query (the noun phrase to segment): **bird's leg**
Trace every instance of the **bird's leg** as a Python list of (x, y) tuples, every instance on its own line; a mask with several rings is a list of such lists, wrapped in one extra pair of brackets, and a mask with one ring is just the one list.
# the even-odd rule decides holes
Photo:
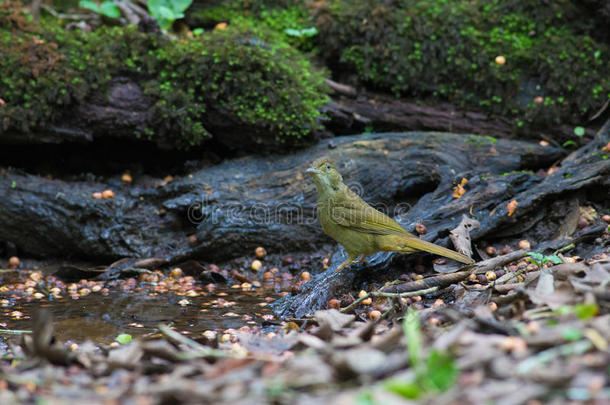
[(368, 260), (366, 259), (366, 255), (363, 255), (354, 263), (358, 264), (356, 263), (363, 263), (368, 264)]
[(337, 267), (335, 270), (335, 271), (339, 271), (350, 264), (355, 260), (357, 256), (348, 253), (348, 259)]

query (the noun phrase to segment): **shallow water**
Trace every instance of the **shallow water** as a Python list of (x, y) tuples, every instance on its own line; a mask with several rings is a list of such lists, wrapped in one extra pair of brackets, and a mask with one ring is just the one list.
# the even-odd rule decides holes
[[(260, 327), (272, 315), (267, 307), (258, 305), (265, 302), (264, 297), (277, 297), (275, 291), (260, 288), (247, 291), (227, 287), (220, 286), (213, 292), (202, 292), (198, 297), (189, 297), (172, 293), (155, 294), (148, 291), (128, 292), (117, 290), (106, 295), (94, 293), (75, 299), (65, 296), (59, 299), (50, 300), (46, 298), (38, 300), (11, 300), (11, 305), (2, 308), (1, 324), (8, 330), (32, 330), (32, 316), (38, 308), (49, 308), (53, 315), (56, 338), (61, 341), (81, 342), (91, 340), (96, 343), (111, 343), (120, 333), (127, 333), (135, 337), (155, 332), (156, 326), (160, 324), (172, 324), (179, 331), (193, 337), (200, 336), (205, 330), (223, 331), (230, 328), (237, 329), (245, 325)], [(14, 310), (24, 314), (20, 319), (14, 316)], [(5, 343), (9, 336), (0, 334), (0, 339)], [(189, 300), (187, 304), (182, 300)]]

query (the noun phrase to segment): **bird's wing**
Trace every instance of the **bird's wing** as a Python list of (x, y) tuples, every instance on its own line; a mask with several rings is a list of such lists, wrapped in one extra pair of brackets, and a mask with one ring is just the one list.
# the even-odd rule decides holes
[(386, 215), (372, 207), (350, 190), (348, 189), (343, 193), (338, 193), (332, 197), (333, 201), (328, 206), (331, 211), (329, 213), (332, 219), (337, 223), (348, 228), (362, 232), (384, 235), (394, 234), (406, 236), (414, 236), (409, 233), (398, 223)]

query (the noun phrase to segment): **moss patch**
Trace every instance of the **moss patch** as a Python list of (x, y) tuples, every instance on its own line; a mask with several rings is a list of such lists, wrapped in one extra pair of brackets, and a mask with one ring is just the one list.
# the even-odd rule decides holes
[[(594, 25), (588, 18), (584, 10), (567, 0), (547, 2), (489, 0), (401, 0), (381, 2), (374, 0), (343, 0), (314, 2), (321, 49), (325, 58), (335, 71), (354, 72), (359, 81), (373, 88), (390, 91), (397, 95), (405, 95), (434, 100), (449, 100), (455, 104), (515, 118), (515, 129), (581, 122), (610, 97), (610, 47), (593, 39), (591, 35)], [(496, 63), (496, 56), (504, 56), (505, 64)]]
[(301, 145), (320, 127), (318, 107), (327, 102), (321, 74), (300, 54), (266, 30), (237, 27), (205, 33), (192, 39), (173, 40), (140, 32), (134, 27), (102, 28), (90, 34), (64, 30), (51, 24), (44, 24), (39, 33), (22, 29), (12, 29), (4, 24), (0, 27), (0, 68), (3, 73), (0, 83), (0, 93), (7, 104), (0, 109), (0, 130), (30, 132), (44, 129), (62, 119), (62, 115), (73, 106), (94, 94), (103, 95), (113, 77), (128, 77), (139, 83), (145, 94), (153, 100), (155, 121), (148, 127), (132, 129), (140, 136), (153, 139), (161, 137), (181, 148), (197, 145), (210, 135), (206, 127), (207, 120), (214, 113), (229, 117), (236, 125), (250, 128), (253, 134), (271, 138), (273, 142), (286, 145)]
[(314, 51), (317, 30), (313, 24), (306, 2), (294, 0), (255, 1), (249, 0), (227, 0), (218, 6), (208, 7), (192, 12), (188, 17), (192, 24), (213, 27), (216, 23), (225, 22), (233, 26), (250, 27), (262, 27), (275, 33), (279, 39), (304, 52)]

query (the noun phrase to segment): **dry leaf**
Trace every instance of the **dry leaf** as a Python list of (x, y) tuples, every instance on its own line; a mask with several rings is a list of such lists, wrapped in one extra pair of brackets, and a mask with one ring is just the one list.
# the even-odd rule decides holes
[(455, 198), (459, 198), (464, 195), (466, 191), (463, 186), (469, 181), (465, 178), (462, 178), (461, 183), (457, 185), (453, 188), (454, 190), (453, 197)]
[(508, 214), (506, 215), (510, 216), (514, 213), (517, 207), (517, 203), (518, 204), (516, 200), (512, 200), (511, 202), (507, 204), (507, 208)]

